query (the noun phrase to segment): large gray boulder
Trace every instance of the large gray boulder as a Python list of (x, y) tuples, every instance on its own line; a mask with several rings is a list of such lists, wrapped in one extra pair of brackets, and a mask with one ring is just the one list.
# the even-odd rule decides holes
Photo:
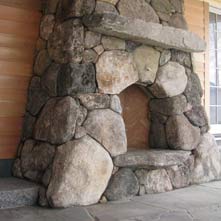
[(100, 33), (106, 35), (108, 35), (145, 44), (149, 45), (158, 46), (164, 48), (172, 48), (189, 52), (200, 52), (204, 51), (206, 47), (206, 43), (194, 33), (186, 31), (181, 29), (177, 29), (172, 27), (163, 26), (159, 24), (150, 22), (146, 22), (142, 20), (138, 19), (134, 19), (109, 13), (105, 13), (103, 14), (95, 14), (84, 18), (84, 23), (89, 29)]
[(120, 0), (117, 6), (118, 9), (120, 13), (120, 15), (131, 18), (132, 19), (139, 19), (143, 20), (147, 22), (152, 22), (159, 23), (159, 19), (156, 13), (150, 5), (144, 0)]
[(175, 62), (169, 62), (165, 65), (161, 66), (158, 70), (156, 80), (152, 86), (150, 88), (151, 92), (157, 97), (159, 98), (172, 97), (182, 94), (186, 88), (187, 84), (187, 76), (185, 72), (185, 68), (179, 64)]
[(173, 188), (171, 182), (167, 173), (165, 169), (158, 169), (156, 170), (150, 170), (152, 171), (144, 170), (138, 170), (136, 171), (136, 175), (138, 178), (140, 185), (144, 186), (146, 194), (159, 193), (171, 191)]
[(134, 83), (138, 81), (138, 73), (135, 67), (132, 57), (129, 53), (122, 51), (115, 50), (113, 51), (107, 51), (102, 54), (99, 59), (96, 65), (97, 74), (96, 75), (98, 83), (99, 90), (101, 93), (112, 94), (118, 94), (126, 88)]
[(200, 142), (200, 130), (199, 128), (192, 125), (184, 115), (178, 115), (174, 116), (171, 116), (168, 120), (166, 124), (166, 131), (167, 139), (169, 147), (173, 149), (184, 150), (192, 150), (196, 148)]
[(201, 141), (199, 145), (196, 149), (194, 153), (195, 157), (195, 161), (194, 168), (192, 176), (192, 183), (197, 184), (207, 182), (214, 180), (220, 179), (221, 175), (221, 159), (219, 149), (213, 136), (212, 134), (207, 133), (202, 136), (202, 137)]
[(63, 145), (58, 147), (55, 158), (53, 164), (53, 172), (52, 176), (47, 192), (47, 197), (51, 206), (54, 207), (68, 207), (74, 205), (88, 205), (97, 203), (105, 190), (112, 173), (113, 168), (113, 164), (111, 158), (105, 149), (98, 143), (93, 139), (88, 136), (85, 136), (79, 140), (71, 141)]
[(85, 127), (88, 134), (103, 145), (106, 149), (111, 155), (112, 156), (116, 156), (125, 153), (127, 150), (127, 141), (125, 127), (123, 119), (120, 115), (116, 113), (109, 109), (101, 109), (99, 110), (95, 110), (90, 112), (83, 126)]
[(50, 56), (55, 62), (60, 63), (77, 62), (77, 63), (81, 62), (82, 58), (83, 58), (84, 46), (84, 28), (80, 21), (77, 19), (72, 19), (64, 22), (60, 24), (55, 25), (54, 31), (50, 36), (48, 42), (48, 51)]
[(80, 115), (80, 111), (79, 106), (73, 98), (69, 97), (62, 98), (56, 98), (49, 100), (43, 109), (36, 123), (34, 133), (34, 139), (44, 141), (54, 144), (61, 144), (70, 140), (74, 136), (76, 124), (78, 119)]
[(151, 47), (142, 45), (144, 46), (137, 47), (133, 52), (133, 55), (134, 61), (136, 65), (139, 75), (139, 81), (143, 83), (149, 84), (153, 84), (155, 80), (159, 64), (160, 54), (160, 52)]
[(116, 173), (114, 175), (111, 179), (107, 188), (105, 192), (105, 195), (109, 201), (122, 200), (129, 198), (136, 195), (138, 192), (139, 188), (139, 184), (137, 179), (135, 175), (131, 169), (127, 168), (122, 168), (124, 169), (121, 169)]
[(118, 156), (114, 158), (114, 165), (118, 167), (142, 168), (153, 169), (164, 168), (176, 165), (180, 165), (181, 164), (187, 160), (191, 152), (187, 151), (183, 151), (165, 150), (151, 150), (145, 151), (141, 150), (139, 151), (130, 151), (124, 154)]

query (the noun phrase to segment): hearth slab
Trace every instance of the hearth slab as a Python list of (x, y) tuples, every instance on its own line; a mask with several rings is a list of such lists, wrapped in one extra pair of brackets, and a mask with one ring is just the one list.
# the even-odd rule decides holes
[(142, 168), (153, 169), (165, 168), (177, 165), (180, 165), (186, 161), (187, 161), (191, 154), (191, 152), (190, 151), (170, 150), (164, 150), (160, 149), (162, 150), (147, 150), (129, 151), (125, 154), (120, 155), (114, 158), (114, 165), (118, 167)]
[(205, 51), (206, 47), (206, 42), (199, 37), (195, 34), (191, 32), (185, 30), (179, 29), (172, 27), (164, 26), (160, 24), (142, 21), (144, 20), (134, 19), (109, 13), (104, 13), (102, 14), (94, 14), (88, 17), (84, 17), (84, 24), (91, 30), (103, 34), (120, 38), (137, 42), (144, 44), (166, 48), (171, 48), (183, 51), (190, 52), (201, 52)]

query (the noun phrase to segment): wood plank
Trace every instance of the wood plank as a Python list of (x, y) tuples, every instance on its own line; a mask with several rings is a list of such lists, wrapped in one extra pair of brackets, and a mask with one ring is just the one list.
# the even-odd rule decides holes
[[(7, 92), (7, 90), (11, 90), (14, 93), (16, 93), (16, 91), (27, 91), (30, 80), (30, 77), (28, 76), (16, 76), (0, 75), (0, 90)], [(1, 97), (1, 93), (0, 95)]]
[(16, 145), (10, 145), (0, 146), (0, 159), (12, 159), (16, 157), (18, 144)]
[(4, 101), (0, 101), (0, 117), (16, 117), (14, 116), (20, 117), (24, 116), (25, 112), (25, 108), (26, 102), (16, 102)]
[(23, 121), (23, 117), (0, 117), (0, 137), (2, 136), (17, 135), (15, 136), (19, 135), (22, 128)]

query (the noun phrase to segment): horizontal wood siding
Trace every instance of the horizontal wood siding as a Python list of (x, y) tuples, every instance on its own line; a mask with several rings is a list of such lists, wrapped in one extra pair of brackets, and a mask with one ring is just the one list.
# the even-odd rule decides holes
[(38, 35), (40, 18), (41, 17), (40, 10), (40, 0), (0, 0), (0, 159), (9, 159), (15, 157), (18, 144), (22, 128), (23, 117), (25, 112), (28, 85), (32, 74), (32, 70), (35, 46)]
[[(186, 0), (184, 1), (185, 5), (185, 16), (188, 26), (189, 30), (197, 34), (209, 44), (209, 5), (207, 2), (203, 2), (198, 0)], [(193, 54), (194, 68), (195, 72), (197, 73), (199, 77), (204, 90), (203, 103), (206, 109), (208, 114), (209, 114), (209, 51), (207, 46), (207, 51), (204, 53), (197, 53)]]

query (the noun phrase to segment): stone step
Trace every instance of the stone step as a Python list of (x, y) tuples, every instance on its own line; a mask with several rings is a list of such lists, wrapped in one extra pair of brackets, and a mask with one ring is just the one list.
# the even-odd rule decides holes
[(114, 158), (114, 165), (118, 167), (140, 168), (153, 169), (165, 168), (173, 166), (182, 164), (183, 163), (190, 157), (191, 153), (190, 151), (172, 150), (165, 150), (159, 149), (161, 150), (143, 150), (129, 151), (126, 153), (118, 156)]
[(94, 14), (90, 16), (84, 18), (84, 24), (91, 30), (102, 34), (116, 37), (137, 42), (144, 44), (162, 47), (163, 48), (172, 48), (188, 52), (201, 52), (205, 51), (206, 47), (206, 42), (199, 37), (195, 34), (191, 32), (185, 30), (179, 29), (172, 27), (163, 26), (157, 23), (146, 22), (142, 20), (137, 19), (133, 19), (115, 14), (107, 13), (102, 14)]
[(37, 185), (30, 182), (24, 180), (11, 177), (9, 178), (0, 178), (0, 209), (16, 208), (17, 207), (30, 206), (36, 204), (38, 198), (38, 194), (39, 188)]

